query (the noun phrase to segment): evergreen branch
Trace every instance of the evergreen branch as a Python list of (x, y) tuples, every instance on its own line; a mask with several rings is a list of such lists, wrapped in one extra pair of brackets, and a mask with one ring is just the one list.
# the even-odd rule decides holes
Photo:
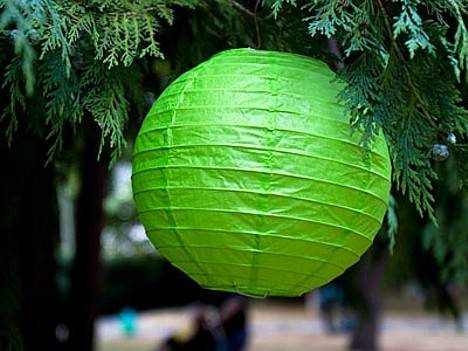
[(26, 97), (22, 88), (21, 74), (22, 66), (20, 58), (16, 58), (6, 67), (6, 71), (4, 76), (4, 80), (1, 87), (4, 89), (9, 89), (10, 99), (3, 109), (2, 113), (0, 115), (0, 123), (6, 120), (9, 122), (5, 132), (8, 144), (11, 145), (15, 133), (19, 124), (18, 116), (26, 109)]
[[(446, 2), (427, 0), (423, 6), (433, 6), (423, 21), (412, 0), (399, 0), (402, 5), (400, 12), (390, 16), (383, 0), (373, 1), (316, 0), (304, 6), (310, 11), (310, 16), (303, 18), (308, 22), (310, 35), (318, 40), (323, 36), (337, 39), (347, 59), (347, 65), (340, 75), (348, 83), (340, 95), (340, 100), (347, 107), (352, 127), (362, 132), (361, 144), (365, 150), (369, 147), (375, 135), (382, 128), (386, 136), (391, 153), (394, 173), (393, 177), (402, 193), (408, 192), (409, 197), (415, 204), (420, 214), (426, 213), (432, 217), (433, 192), (432, 183), (437, 177), (431, 163), (434, 145), (447, 136), (450, 131), (466, 135), (468, 127), (464, 120), (467, 116), (459, 107), (459, 93), (454, 83), (462, 66), (456, 55), (462, 60), (464, 54), (462, 35), (456, 36), (454, 45), (450, 43), (445, 15), (460, 22), (461, 3), (456, 0)], [(409, 51), (409, 60), (405, 56), (397, 40), (403, 32), (410, 37), (405, 43)], [(273, 3), (278, 8), (288, 1), (278, 0)], [(416, 49), (426, 50), (430, 55), (419, 53)], [(457, 32), (465, 25), (458, 23)], [(455, 74), (451, 75), (447, 68), (452, 68)], [(432, 81), (438, 77), (436, 86)], [(354, 52), (359, 53), (354, 57), (350, 56)], [(429, 78), (427, 72), (433, 72)], [(395, 21), (392, 27), (391, 18)]]
[(391, 45), (398, 57), (403, 63), (403, 67), (405, 74), (407, 82), (411, 88), (413, 93), (418, 101), (418, 107), (422, 110), (425, 117), (435, 130), (439, 130), (439, 128), (432, 118), (430, 113), (425, 107), (425, 103), (421, 97), (416, 87), (413, 82), (411, 74), (408, 68), (408, 64), (404, 56), (394, 38), (391, 25), (388, 19), (388, 14), (384, 6), (380, 0), (376, 0), (377, 3), (383, 15), (383, 18), (388, 35), (391, 42)]
[[(127, 120), (129, 103), (125, 95), (135, 87), (125, 86), (102, 70), (98, 72), (89, 71), (89, 63), (83, 63), (84, 55), (91, 55), (95, 62), (108, 64), (106, 69), (132, 66), (136, 60), (146, 56), (163, 57), (159, 46), (158, 37), (162, 18), (169, 26), (173, 20), (173, 6), (193, 7), (197, 0), (142, 0), (131, 2), (124, 0), (92, 0), (85, 2), (73, 0), (37, 0), (33, 1), (15, 0), (0, 0), (0, 41), (14, 44), (17, 59), (5, 61), (6, 76), (3, 82), (3, 89), (9, 89), (10, 98), (0, 112), (0, 120), (8, 123), (5, 132), (10, 142), (19, 124), (18, 114), (29, 109), (36, 102), (25, 97), (32, 94), (35, 85), (34, 99), (39, 99), (43, 119), (40, 133), (51, 142), (49, 161), (62, 149), (64, 128), (68, 125), (74, 128), (80, 124), (84, 109), (90, 110), (102, 127), (103, 141), (108, 142), (111, 149), (121, 152), (125, 143), (123, 130)], [(101, 80), (104, 75), (116, 85), (111, 87)], [(83, 71), (78, 79), (75, 70)], [(1, 59), (5, 52), (0, 52)]]

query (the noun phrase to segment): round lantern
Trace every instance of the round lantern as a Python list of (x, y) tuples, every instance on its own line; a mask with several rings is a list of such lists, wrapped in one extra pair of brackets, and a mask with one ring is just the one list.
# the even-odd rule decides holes
[(370, 245), (382, 222), (386, 210), (390, 186), (391, 168), (386, 143), (382, 135), (376, 138), (369, 156), (364, 162), (358, 135), (353, 135), (343, 106), (338, 103), (337, 95), (344, 83), (337, 82), (333, 72), (322, 62), (295, 54), (247, 49), (237, 49), (222, 52), (182, 75), (167, 88), (155, 103), (144, 122), (135, 143), (132, 177), (134, 196), (141, 221), (149, 238), (163, 256), (205, 288), (262, 296), (296, 296), (327, 283), (355, 263)]

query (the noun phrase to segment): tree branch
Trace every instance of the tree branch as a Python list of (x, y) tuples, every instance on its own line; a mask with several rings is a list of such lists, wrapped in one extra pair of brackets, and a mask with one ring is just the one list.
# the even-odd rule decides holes
[(242, 5), (236, 1), (234, 0), (228, 0), (229, 3), (235, 8), (255, 18), (256, 16), (256, 14), (248, 9), (246, 8)]
[(419, 92), (412, 79), (407, 62), (397, 43), (395, 41), (393, 37), (393, 33), (391, 24), (388, 20), (389, 16), (381, 0), (376, 0), (377, 3), (383, 15), (383, 19), (385, 24), (385, 27), (388, 33), (391, 44), (395, 52), (400, 59), (403, 63), (403, 67), (406, 77), (407, 82), (409, 86), (412, 90), (414, 95), (418, 102), (418, 106), (426, 117), (431, 125), (437, 130), (441, 130), (434, 121), (431, 116), (430, 112), (426, 109), (425, 104)]
[(336, 61), (334, 63), (335, 68), (338, 72), (339, 71), (343, 70), (345, 67), (343, 56), (341, 50), (337, 41), (335, 37), (331, 37), (331, 38), (327, 40), (327, 44), (328, 50), (331, 53), (336, 57)]
[(254, 12), (254, 21), (256, 33), (257, 45), (257, 49), (259, 49), (261, 45), (261, 41), (260, 30), (258, 22), (257, 15), (258, 8), (260, 4), (260, 0), (257, 0), (255, 5)]
[(242, 12), (252, 17), (253, 17), (255, 27), (256, 37), (256, 49), (260, 48), (261, 44), (260, 28), (259, 27), (257, 15), (257, 11), (260, 4), (260, 0), (256, 1), (255, 7), (253, 12), (245, 7), (241, 4), (234, 0), (228, 0), (229, 3), (235, 8)]

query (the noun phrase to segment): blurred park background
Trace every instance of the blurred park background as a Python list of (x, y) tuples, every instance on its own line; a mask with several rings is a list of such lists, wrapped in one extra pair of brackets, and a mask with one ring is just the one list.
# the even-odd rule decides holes
[[(468, 125), (466, 116), (468, 36), (465, 25), (467, 6), (465, 1), (297, 1), (170, 0), (108, 1), (0, 0), (0, 157), (2, 164), (0, 175), (0, 351), (39, 350), (105, 351), (182, 350), (222, 350), (413, 350), (468, 351), (468, 198), (462, 186), (468, 183)], [(167, 262), (149, 242), (136, 215), (131, 188), (131, 158), (133, 142), (144, 116), (166, 85), (182, 73), (223, 49), (253, 47), (298, 53), (322, 59), (351, 83), (346, 100), (355, 124), (370, 137), (378, 126), (382, 127), (389, 143), (394, 169), (393, 196), (381, 231), (361, 261), (327, 286), (297, 299), (256, 299), (204, 290)]]
[[(270, 298), (264, 299), (246, 298), (247, 350), (343, 350), (350, 346), (355, 338), (377, 338), (382, 350), (465, 350), (468, 346), (468, 296), (465, 284), (444, 279), (447, 269), (425, 245), (424, 241), (433, 229), (431, 222), (421, 222), (410, 203), (400, 198), (394, 214), (399, 219), (395, 245), (391, 246), (387, 235), (380, 233), (374, 245), (359, 263), (329, 285), (300, 298)], [(109, 192), (105, 199), (106, 221), (102, 234), (102, 287), (98, 307), (102, 314), (97, 323), (97, 350), (154, 350), (170, 337), (179, 335), (183, 339), (195, 335), (196, 318), (202, 306), (207, 319), (216, 322), (223, 302), (232, 295), (203, 290), (161, 257), (146, 238), (144, 230), (135, 217), (130, 185), (131, 165), (128, 161), (120, 161), (110, 174)], [(73, 203), (68, 196), (70, 192), (65, 188), (59, 194), (60, 204), (70, 211)], [(73, 252), (71, 235), (61, 240), (61, 253)], [(465, 221), (467, 213), (455, 217), (457, 221)], [(461, 224), (460, 228), (466, 234), (466, 226)], [(456, 206), (467, 206), (464, 200)], [(72, 224), (64, 228), (73, 228)]]
[[(421, 222), (412, 205), (403, 199), (399, 199), (395, 215), (399, 219), (395, 245), (391, 247), (387, 235), (381, 234), (363, 260), (330, 285), (301, 298), (271, 298), (263, 299), (247, 298), (246, 321), (248, 350), (345, 350), (355, 338), (378, 338), (382, 350), (466, 350), (468, 346), (468, 296), (465, 284), (445, 279), (446, 268), (424, 242), (433, 228), (431, 222)], [(97, 350), (155, 350), (169, 338), (179, 335), (184, 340), (195, 334), (196, 316), (202, 306), (208, 318), (216, 321), (219, 307), (230, 295), (203, 290), (159, 255), (147, 239), (142, 226), (137, 220), (131, 192), (131, 165), (128, 160), (118, 161), (109, 175), (107, 193), (104, 200), (105, 220), (101, 238), (102, 265), (99, 278), (101, 286), (97, 308), (99, 315), (96, 326)], [(60, 262), (57, 279), (64, 294), (70, 286), (68, 271), (74, 249), (73, 201), (76, 177), (72, 177), (58, 189), (59, 211), (61, 215)], [(66, 340), (68, 334), (65, 318), (58, 326), (57, 333)], [(455, 223), (466, 220), (468, 212), (454, 216)], [(455, 208), (466, 208), (466, 200), (462, 200)], [(466, 225), (460, 225), (460, 229), (466, 234)]]

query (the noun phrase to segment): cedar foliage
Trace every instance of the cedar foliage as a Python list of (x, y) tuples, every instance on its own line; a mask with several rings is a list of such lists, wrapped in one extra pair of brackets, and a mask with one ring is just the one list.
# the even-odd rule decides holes
[(52, 144), (49, 153), (49, 160), (62, 148), (64, 126), (68, 124), (74, 128), (79, 127), (85, 110), (89, 111), (102, 130), (102, 146), (107, 141), (116, 158), (126, 145), (124, 132), (128, 117), (129, 103), (127, 93), (133, 90), (133, 97), (138, 96), (138, 68), (133, 61), (146, 57), (163, 58), (157, 36), (161, 26), (173, 24), (173, 7), (193, 7), (197, 0), (143, 0), (135, 1), (93, 0), (84, 2), (72, 0), (67, 1), (43, 0), (32, 1), (22, 0), (1, 0), (0, 31), (5, 46), (9, 45), (14, 47), (13, 59), (6, 48), (0, 60), (7, 64), (2, 87), (10, 90), (10, 101), (0, 116), (0, 120), (7, 120), (6, 136), (11, 141), (18, 126), (18, 107), (24, 110), (31, 108), (29, 96), (44, 103), (39, 127)]
[[(466, 71), (468, 64), (468, 34), (464, 20), (468, 9), (468, 4), (462, 0), (445, 1), (433, 0), (400, 0), (396, 1), (368, 0), (353, 1), (345, 0), (318, 0), (297, 2), (293, 0), (281, 0), (273, 2), (276, 15), (281, 16), (280, 9), (287, 3), (302, 7), (311, 37), (323, 36), (329, 38), (336, 38), (348, 63), (341, 75), (349, 84), (341, 94), (341, 99), (349, 110), (351, 123), (355, 128), (363, 131), (362, 144), (367, 147), (377, 132), (382, 128), (388, 142), (393, 164), (393, 177), (399, 190), (408, 194), (410, 199), (416, 206), (420, 214), (427, 213), (433, 217), (433, 182), (438, 178), (433, 166), (433, 145), (438, 144), (446, 145), (453, 149), (453, 154), (462, 166), (467, 160), (466, 146), (468, 131), (467, 112), (461, 107), (460, 86), (467, 83)], [(453, 133), (460, 143), (452, 144), (446, 139)], [(465, 168), (461, 177), (465, 183), (468, 176)]]

